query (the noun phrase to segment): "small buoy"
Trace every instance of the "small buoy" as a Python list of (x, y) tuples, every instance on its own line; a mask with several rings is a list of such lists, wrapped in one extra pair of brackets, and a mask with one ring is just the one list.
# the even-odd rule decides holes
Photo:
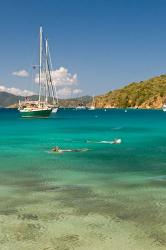
[(106, 111), (106, 110), (107, 109), (103, 110)]
[(127, 112), (127, 110), (124, 111)]

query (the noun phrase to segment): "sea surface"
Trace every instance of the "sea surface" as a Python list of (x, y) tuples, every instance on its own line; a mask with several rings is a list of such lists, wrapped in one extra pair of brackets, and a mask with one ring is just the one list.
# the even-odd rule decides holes
[[(0, 249), (5, 250), (110, 250), (143, 250), (166, 249), (166, 112), (151, 110), (113, 110), (84, 110), (60, 109), (57, 113), (46, 119), (35, 119), (21, 118), (16, 110), (0, 109)], [(57, 153), (50, 150), (56, 146), (65, 149), (87, 149), (87, 151)], [(115, 138), (123, 140), (121, 144), (110, 144)]]

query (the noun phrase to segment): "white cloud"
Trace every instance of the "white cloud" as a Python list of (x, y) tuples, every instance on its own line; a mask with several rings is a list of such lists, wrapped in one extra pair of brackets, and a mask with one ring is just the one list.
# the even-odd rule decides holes
[[(82, 93), (82, 90), (80, 89), (73, 89), (70, 87), (66, 87), (58, 89), (57, 94), (59, 99), (60, 98), (70, 98), (74, 96), (75, 94), (75, 96)], [(17, 96), (30, 96), (36, 94), (33, 92), (28, 90), (24, 90), (12, 87), (10, 88), (8, 88), (2, 85), (0, 85), (0, 92), (5, 92), (16, 95)]]
[(29, 73), (27, 71), (23, 69), (24, 70), (20, 70), (18, 71), (12, 72), (12, 75), (20, 77), (28, 77), (29, 75)]
[(16, 95), (17, 96), (30, 96), (34, 94), (34, 93), (28, 90), (22, 90), (17, 88), (11, 87), (13, 88), (8, 88), (4, 86), (0, 85), (0, 92), (5, 92)]
[(73, 89), (70, 87), (63, 87), (65, 88), (58, 89), (57, 94), (59, 99), (60, 98), (70, 98), (74, 96), (75, 95), (77, 95), (83, 92), (82, 91), (81, 89)]
[[(67, 71), (69, 70), (63, 67), (60, 67), (59, 69), (51, 71), (52, 80), (53, 84), (57, 86), (57, 87), (62, 86), (71, 86), (77, 84), (77, 74), (72, 75), (72, 74)], [(38, 83), (39, 81), (39, 75), (37, 74), (35, 78), (35, 82)], [(41, 79), (41, 81), (45, 81), (44, 76), (42, 76)]]
[(67, 87), (63, 88), (62, 88), (57, 91), (58, 98), (67, 98), (71, 97), (72, 93), (72, 89)]
[(73, 89), (72, 93), (73, 91), (73, 95), (78, 95), (82, 93), (82, 90), (80, 89)]

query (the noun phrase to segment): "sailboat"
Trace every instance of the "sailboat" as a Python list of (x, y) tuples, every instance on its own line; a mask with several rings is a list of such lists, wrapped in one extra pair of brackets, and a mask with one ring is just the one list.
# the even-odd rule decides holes
[(91, 106), (87, 109), (91, 110), (95, 110), (95, 100), (94, 95), (92, 99), (92, 103)]
[(86, 106), (84, 105), (82, 97), (81, 96), (81, 101), (77, 107), (76, 105), (76, 110), (85, 110), (86, 108)]
[(24, 101), (19, 101), (19, 107), (18, 109), (22, 117), (49, 117), (52, 112), (52, 110), (54, 110), (54, 114), (58, 109), (58, 101), (56, 88), (54, 84), (53, 83), (51, 74), (52, 70), (52, 63), (48, 44), (48, 40), (43, 38), (43, 30), (41, 26), (40, 28), (40, 39), (39, 60), (39, 71), (38, 75), (39, 89), (38, 100), (36, 101), (30, 100), (26, 97)]

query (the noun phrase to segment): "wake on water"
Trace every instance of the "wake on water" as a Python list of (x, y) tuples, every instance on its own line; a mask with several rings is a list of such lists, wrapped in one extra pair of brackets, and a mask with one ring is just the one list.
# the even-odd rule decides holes
[(105, 144), (121, 144), (122, 140), (120, 139), (115, 139), (112, 141), (103, 140), (101, 141), (91, 141), (87, 140), (87, 143), (92, 143)]

